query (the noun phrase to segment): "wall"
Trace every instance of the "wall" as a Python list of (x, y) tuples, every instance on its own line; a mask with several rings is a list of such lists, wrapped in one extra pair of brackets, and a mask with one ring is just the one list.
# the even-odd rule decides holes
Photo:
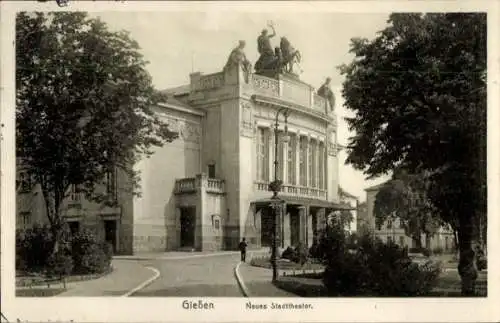
[(153, 155), (140, 161), (141, 181), (142, 197), (135, 199), (134, 222), (134, 252), (175, 250), (178, 242), (168, 237), (176, 235), (176, 216), (174, 188), (176, 179), (188, 177), (193, 177), (201, 171), (201, 151), (202, 117), (198, 111), (181, 111), (173, 107), (157, 107), (156, 112), (160, 118), (169, 125), (170, 129), (179, 133), (179, 137), (172, 142), (160, 147), (155, 147)]

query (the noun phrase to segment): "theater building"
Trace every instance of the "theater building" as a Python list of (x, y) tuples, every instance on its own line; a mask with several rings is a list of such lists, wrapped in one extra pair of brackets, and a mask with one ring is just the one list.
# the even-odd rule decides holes
[[(278, 162), (277, 178), (284, 181), (278, 196), (283, 200), (284, 211), (278, 214), (279, 238), (282, 247), (293, 246), (300, 242), (310, 245), (330, 214), (342, 208), (338, 190), (339, 169), (337, 135), (337, 117), (324, 99), (316, 94), (316, 90), (293, 75), (281, 74), (273, 78), (255, 74), (245, 75), (241, 66), (237, 65), (214, 74), (191, 73), (189, 84), (165, 91), (169, 99), (155, 108), (156, 113), (178, 133), (180, 138), (157, 149), (151, 157), (140, 161), (135, 167), (141, 172), (141, 197), (133, 197), (120, 192), (120, 186), (126, 182), (119, 173), (111, 174), (103, 185), (119, 200), (119, 207), (111, 208), (88, 202), (75, 191), (65, 204), (63, 213), (73, 231), (88, 227), (113, 244), (117, 253), (130, 254), (138, 252), (176, 250), (230, 250), (235, 248), (242, 237), (246, 237), (251, 249), (271, 245), (272, 220), (276, 213), (270, 207), (269, 183), (274, 180), (274, 160)], [(36, 185), (27, 184), (20, 166), (18, 172), (17, 228), (30, 227), (35, 223), (45, 222), (43, 199)], [(275, 126), (278, 109), (283, 113), (279, 114), (277, 132)], [(284, 111), (287, 115), (285, 136)]]

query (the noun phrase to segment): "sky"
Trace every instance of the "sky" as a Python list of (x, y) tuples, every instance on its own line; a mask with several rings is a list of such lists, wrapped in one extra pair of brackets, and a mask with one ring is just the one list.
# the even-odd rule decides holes
[[(262, 29), (267, 27), (268, 21), (274, 21), (277, 37), (273, 39), (273, 46), (279, 45), (279, 37), (286, 36), (302, 55), (302, 62), (300, 66), (303, 71), (300, 78), (318, 89), (326, 77), (332, 77), (332, 87), (337, 97), (338, 139), (340, 144), (346, 145), (351, 135), (344, 118), (353, 114), (343, 106), (341, 91), (343, 77), (338, 71), (337, 67), (352, 60), (353, 56), (349, 52), (350, 39), (355, 37), (374, 38), (377, 32), (385, 27), (389, 14), (371, 13), (362, 14), (358, 13), (310, 12), (252, 12), (214, 11), (206, 12), (184, 11), (182, 12), (106, 12), (92, 13), (92, 16), (98, 16), (113, 30), (128, 30), (132, 38), (138, 42), (141, 48), (141, 52), (149, 63), (147, 68), (153, 79), (154, 86), (160, 90), (189, 83), (189, 73), (198, 71), (207, 74), (221, 71), (231, 50), (237, 45), (239, 40), (245, 40), (247, 44), (245, 51), (248, 59), (254, 64), (258, 58), (256, 41)], [(387, 180), (387, 175), (368, 181), (362, 171), (356, 170), (349, 165), (345, 165), (346, 154), (343, 150), (339, 155), (339, 175), (341, 188), (358, 197), (362, 201), (366, 200), (365, 188)]]

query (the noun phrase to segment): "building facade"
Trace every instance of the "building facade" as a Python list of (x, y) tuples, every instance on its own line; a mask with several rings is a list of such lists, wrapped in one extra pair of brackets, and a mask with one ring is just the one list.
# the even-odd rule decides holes
[[(374, 211), (376, 196), (379, 190), (385, 183), (384, 183), (365, 189), (366, 193), (366, 213), (364, 218), (360, 219), (363, 225), (378, 238), (385, 242), (393, 242), (402, 247), (415, 248), (417, 247), (417, 242), (411, 237), (407, 235), (399, 219), (388, 220), (377, 226)], [(424, 233), (420, 238), (421, 246), (432, 251), (440, 250), (445, 251), (450, 251), (454, 249), (454, 237), (451, 228), (441, 227), (433, 236), (428, 238), (428, 240)]]
[[(183, 250), (232, 250), (244, 236), (251, 247), (258, 248), (271, 245), (273, 217), (277, 217), (280, 247), (293, 246), (301, 242), (311, 245), (320, 227), (325, 225), (328, 215), (342, 208), (338, 190), (338, 153), (336, 116), (323, 97), (318, 96), (314, 88), (293, 75), (281, 74), (275, 77), (244, 73), (242, 66), (237, 64), (218, 73), (207, 75), (196, 73), (190, 74), (190, 84), (166, 91), (169, 99), (155, 108), (156, 113), (178, 134), (179, 138), (157, 149), (151, 157), (142, 159), (135, 167), (141, 174), (141, 198), (124, 193), (119, 189), (128, 182), (117, 171), (103, 182), (103, 188), (116, 195), (119, 207), (111, 208), (86, 201), (75, 189), (63, 206), (63, 214), (74, 232), (83, 227), (92, 228), (99, 236), (113, 244), (117, 253), (126, 254), (148, 251)], [(46, 223), (43, 198), (37, 185), (28, 184), (21, 166), (18, 170), (17, 228), (27, 228), (37, 223)], [(281, 207), (277, 213), (271, 206), (269, 184), (275, 177), (283, 182), (279, 195)], [(279, 109), (288, 111), (287, 123), (280, 115), (276, 129), (276, 115)], [(278, 173), (274, 172), (274, 161), (278, 161)]]

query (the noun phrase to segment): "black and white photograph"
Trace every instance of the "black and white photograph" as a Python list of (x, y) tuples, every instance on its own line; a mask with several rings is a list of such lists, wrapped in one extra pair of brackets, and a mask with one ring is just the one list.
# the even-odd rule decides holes
[[(69, 302), (94, 298), (169, 303), (176, 311), (197, 311), (200, 320), (206, 312), (221, 310), (238, 318), (255, 313), (311, 319), (321, 303), (326, 314), (329, 302), (357, 302), (364, 299), (434, 300), (442, 304), (459, 307), (456, 300), (492, 304), (493, 259), (498, 250), (489, 224), (497, 225), (498, 175), (497, 163), (498, 135), (490, 133), (498, 122), (498, 94), (490, 96), (492, 80), (498, 93), (498, 73), (488, 65), (499, 44), (491, 40), (493, 16), (486, 10), (414, 10), (384, 5), (385, 10), (325, 10), (303, 2), (252, 2), (224, 7), (215, 2), (178, 4), (157, 3), (163, 10), (134, 10), (138, 3), (117, 3), (81, 9), (79, 1), (45, 1), (23, 6), (7, 1), (12, 25), (10, 56), (2, 55), (2, 297), (7, 286), (15, 302)], [(412, 317), (402, 310), (386, 319), (403, 321)], [(2, 310), (2, 321), (24, 320), (12, 314)], [(230, 306), (218, 300), (243, 300)]]

